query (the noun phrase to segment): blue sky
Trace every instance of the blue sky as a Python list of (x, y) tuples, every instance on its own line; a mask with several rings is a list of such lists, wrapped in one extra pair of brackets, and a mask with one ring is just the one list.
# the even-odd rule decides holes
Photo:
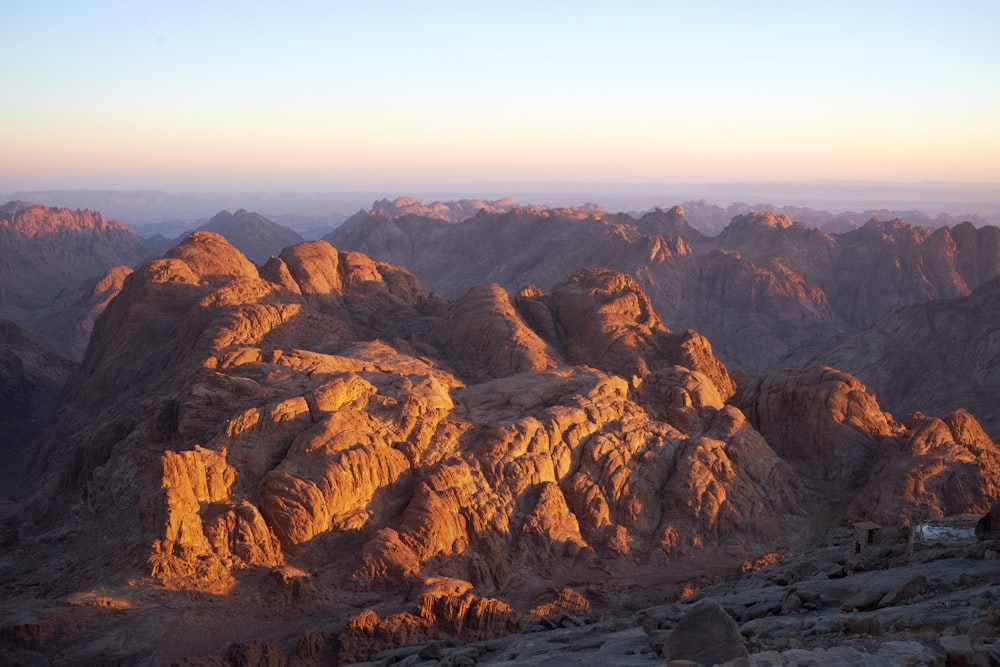
[(696, 182), (836, 179), (1000, 183), (1000, 2), (996, 2), (747, 2), (291, 2), (285, 3), (5, 2), (0, 79), (8, 98), (0, 117), (0, 189), (103, 187), (338, 189), (352, 184), (385, 182), (529, 181)]

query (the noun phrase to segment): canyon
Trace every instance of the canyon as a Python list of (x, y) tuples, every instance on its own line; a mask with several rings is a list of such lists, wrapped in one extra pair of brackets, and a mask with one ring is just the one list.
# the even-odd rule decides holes
[[(1000, 451), (996, 439), (999, 230), (966, 223), (932, 232), (897, 221), (873, 220), (855, 230), (833, 235), (773, 213), (740, 214), (715, 238), (694, 230), (678, 207), (635, 217), (592, 209), (521, 209), (502, 201), (461, 221), (446, 216), (463, 207), (383, 206), (326, 239), (243, 252), (215, 231), (198, 231), (142, 261), (123, 253), (48, 295), (63, 306), (0, 329), (6, 419), (21, 431), (4, 448), (23, 474), (0, 506), (1, 656), (12, 663), (35, 664), (57, 655), (68, 664), (319, 664), (416, 659), (398, 647), (420, 643), (462, 662), (445, 640), (476, 647), (475, 661), (507, 649), (488, 642), (553, 622), (642, 633), (642, 642), (673, 626), (709, 585), (732, 580), (769, 582), (810, 553), (814, 571), (903, 567), (898, 548), (875, 561), (851, 560), (845, 530), (868, 521), (890, 529), (948, 515), (985, 514), (1000, 495)], [(997, 620), (985, 611), (942, 627), (966, 637), (981, 622), (977, 646), (993, 642)], [(11, 314), (42, 307), (25, 295), (29, 280), (53, 282), (40, 272), (8, 295)], [(984, 561), (997, 548), (983, 542), (950, 558)], [(670, 603), (656, 623), (614, 621)], [(131, 236), (89, 211), (92, 229)], [(776, 617), (788, 595), (760, 587), (757, 603), (780, 595)], [(990, 601), (998, 585), (991, 570), (979, 598)], [(56, 338), (70, 320), (80, 325), (73, 342)], [(747, 606), (726, 610), (747, 632)], [(773, 643), (755, 647), (771, 651), (801, 648)], [(244, 210), (234, 216), (266, 226)]]

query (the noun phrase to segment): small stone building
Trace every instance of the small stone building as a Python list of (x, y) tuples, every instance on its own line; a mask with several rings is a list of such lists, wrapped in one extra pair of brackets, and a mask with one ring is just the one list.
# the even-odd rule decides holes
[(876, 523), (869, 521), (859, 522), (854, 524), (854, 553), (859, 554), (865, 552), (873, 546), (879, 544), (882, 538), (882, 526)]

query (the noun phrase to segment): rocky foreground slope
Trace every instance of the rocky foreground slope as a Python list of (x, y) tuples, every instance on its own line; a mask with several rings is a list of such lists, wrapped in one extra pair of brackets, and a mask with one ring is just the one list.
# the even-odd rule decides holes
[[(367, 666), (402, 665), (585, 666), (601, 664), (628, 666), (675, 664), (679, 665), (828, 666), (1000, 665), (1000, 541), (990, 540), (971, 546), (941, 545), (914, 549), (897, 538), (859, 555), (852, 555), (849, 542), (834, 539), (840, 544), (819, 548), (746, 574), (734, 581), (707, 586), (676, 601), (646, 608), (631, 616), (599, 620), (590, 615), (562, 613), (525, 626), (518, 635), (471, 643), (442, 640), (381, 651)], [(259, 655), (279, 647), (256, 645)]]
[(409, 271), (318, 241), (291, 246), (259, 268), (218, 235), (201, 231), (132, 273), (96, 323), (86, 355), (66, 390), (57, 420), (38, 443), (25, 502), (2, 504), (0, 650), (23, 663), (54, 656), (68, 664), (117, 662), (157, 664), (251, 650), (262, 642), (307, 663), (362, 660), (388, 647), (441, 637), (474, 641), (518, 631), (527, 623), (562, 613), (612, 615), (675, 598), (695, 579), (730, 575), (751, 562), (802, 548), (836, 527), (862, 518), (896, 522), (984, 509), (1000, 494), (1000, 451), (969, 413), (893, 420), (854, 377), (828, 367), (778, 373), (738, 385), (701, 334), (670, 332), (635, 278), (605, 268), (579, 271), (547, 291), (529, 285), (515, 294), (484, 284), (451, 301), (425, 293)]

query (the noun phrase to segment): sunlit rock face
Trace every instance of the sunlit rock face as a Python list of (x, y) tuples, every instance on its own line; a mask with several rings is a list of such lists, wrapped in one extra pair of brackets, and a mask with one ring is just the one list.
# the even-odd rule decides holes
[[(217, 234), (198, 232), (131, 274), (97, 322), (87, 354), (68, 387), (60, 417), (43, 439), (31, 473), (34, 531), (59, 530), (72, 515), (74, 546), (93, 556), (72, 577), (99, 578), (110, 563), (129, 577), (148, 577), (168, 589), (237, 594), (267, 572), (321, 606), (342, 604), (345, 655), (363, 658), (371, 647), (451, 633), (473, 639), (518, 628), (537, 604), (602, 605), (603, 583), (663, 578), (666, 565), (689, 556), (729, 563), (797, 544), (815, 532), (812, 516), (830, 509), (825, 484), (845, 482), (861, 490), (865, 470), (893, 481), (871, 503), (915, 516), (979, 508), (997, 478), (996, 448), (967, 413), (943, 422), (894, 422), (853, 377), (826, 367), (746, 382), (733, 406), (737, 384), (698, 332), (670, 332), (637, 280), (609, 269), (585, 269), (563, 280), (548, 293), (528, 286), (513, 297), (497, 285), (477, 286), (453, 301), (427, 295), (408, 271), (317, 241), (291, 246), (259, 268)], [(948, 495), (951, 481), (977, 487), (964, 496)], [(373, 595), (385, 601), (378, 610), (359, 611)], [(872, 516), (875, 511), (859, 502), (849, 516)], [(892, 447), (910, 452), (898, 461), (885, 454)]]

